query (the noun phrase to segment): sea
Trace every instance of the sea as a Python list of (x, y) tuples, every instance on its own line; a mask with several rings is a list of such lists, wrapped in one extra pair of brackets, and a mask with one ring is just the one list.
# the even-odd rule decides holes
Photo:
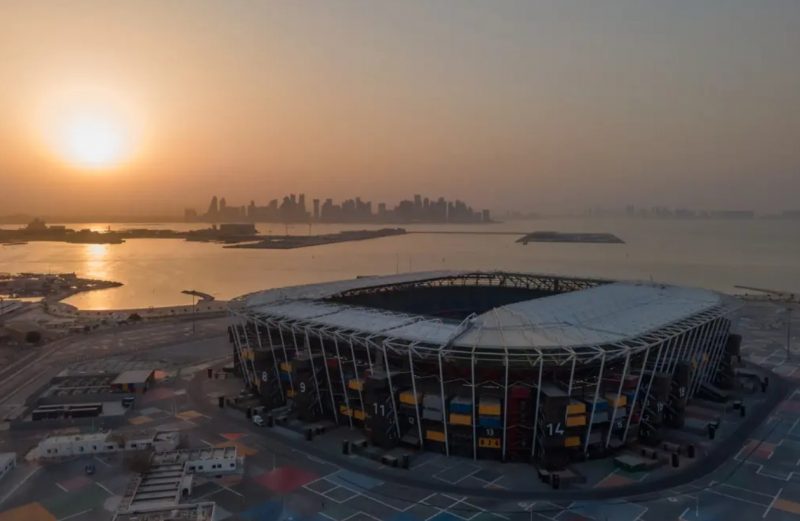
[[(429, 270), (498, 270), (630, 280), (645, 280), (707, 288), (732, 293), (743, 292), (735, 286), (747, 286), (800, 294), (800, 222), (788, 220), (657, 220), (577, 218), (550, 218), (477, 225), (444, 225), (418, 224), (402, 226), (410, 232), (479, 232), (475, 234), (439, 233), (416, 233), (369, 240), (287, 250), (225, 249), (219, 244), (167, 239), (137, 239), (113, 245), (88, 245), (45, 242), (0, 246), (0, 272), (76, 272), (78, 276), (122, 282), (121, 287), (78, 294), (65, 301), (80, 308), (91, 310), (142, 308), (191, 304), (193, 297), (180, 293), (184, 290), (202, 291), (224, 300), (257, 290), (372, 275)], [(518, 244), (516, 235), (488, 234), (482, 232), (513, 232), (521, 234), (541, 230), (565, 232), (610, 232), (625, 240), (625, 244), (540, 243)], [(379, 225), (339, 224), (288, 225), (280, 224), (258, 224), (260, 233), (301, 235), (384, 227)], [(88, 228), (96, 230), (135, 228), (197, 229), (206, 225), (194, 223), (102, 223), (84, 224), (62, 223), (72, 228)]]

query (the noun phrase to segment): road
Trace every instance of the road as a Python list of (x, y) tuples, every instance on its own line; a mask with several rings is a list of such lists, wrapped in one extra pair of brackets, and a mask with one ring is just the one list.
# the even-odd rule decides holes
[(70, 364), (77, 362), (114, 355), (122, 355), (179, 343), (188, 339), (200, 339), (227, 335), (227, 317), (193, 322), (188, 319), (177, 319), (120, 326), (113, 329), (69, 336), (32, 349), (31, 353), (26, 355), (10, 366), (0, 370), (0, 417), (4, 417), (7, 412), (24, 403), (27, 398)]

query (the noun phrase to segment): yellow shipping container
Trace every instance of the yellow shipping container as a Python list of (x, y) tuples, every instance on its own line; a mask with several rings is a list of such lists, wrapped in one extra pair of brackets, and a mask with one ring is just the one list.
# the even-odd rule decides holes
[(347, 416), (351, 416), (351, 409), (344, 405), (340, 405), (340, 413), (343, 415)]
[(426, 433), (426, 439), (431, 441), (444, 442), (445, 442), (445, 436), (443, 432), (439, 431), (435, 431), (427, 430)]
[(415, 397), (413, 391), (405, 391), (400, 393), (400, 402), (407, 405), (418, 405), (421, 399), (420, 395)]
[(580, 437), (576, 436), (566, 437), (564, 444), (565, 447), (576, 447), (580, 445)]
[(574, 416), (567, 416), (566, 421), (566, 427), (571, 427), (586, 426), (586, 415), (576, 415)]
[(357, 379), (350, 379), (348, 383), (348, 387), (353, 390), (359, 391), (363, 390), (363, 383), (361, 380)]
[(365, 414), (363, 410), (361, 410), (356, 409), (353, 413), (353, 417), (358, 420), (364, 420), (365, 418)]
[(487, 416), (501, 416), (501, 406), (498, 404), (489, 404), (485, 405), (480, 403), (479, 408), (479, 414)]
[(292, 369), (291, 364), (290, 362), (281, 362), (279, 368), (280, 366), (280, 369), (286, 372), (291, 372)]
[(497, 449), (501, 448), (501, 442), (500, 438), (490, 438), (480, 437), (479, 440), (479, 447), (484, 448), (493, 448)]
[(290, 398), (291, 398), (295, 396), (295, 391), (291, 389), (290, 389), (286, 391), (286, 396)]
[(472, 425), (472, 416), (470, 415), (451, 413), (449, 419), (449, 423), (456, 425)]
[(620, 395), (618, 400), (616, 394), (607, 394), (606, 397), (609, 403), (610, 407), (614, 408), (625, 407), (627, 404), (627, 395)]
[(586, 414), (586, 405), (584, 402), (574, 401), (567, 406), (567, 415), (582, 414)]

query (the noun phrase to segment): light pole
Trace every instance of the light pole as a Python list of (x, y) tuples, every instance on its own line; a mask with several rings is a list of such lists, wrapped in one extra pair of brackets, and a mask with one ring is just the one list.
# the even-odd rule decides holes
[(196, 335), (196, 305), (195, 300), (196, 302), (196, 296), (193, 290), (192, 297), (192, 305), (193, 309), (192, 314), (192, 332), (193, 336)]
[(790, 358), (791, 352), (790, 348), (791, 344), (791, 317), (792, 309), (791, 304), (788, 304), (786, 308), (786, 354), (787, 362)]

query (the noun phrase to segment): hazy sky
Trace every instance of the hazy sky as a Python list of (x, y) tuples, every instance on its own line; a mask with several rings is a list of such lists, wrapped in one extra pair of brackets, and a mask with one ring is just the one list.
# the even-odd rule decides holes
[[(0, 215), (24, 210), (54, 214), (181, 212), (184, 206), (204, 207), (213, 192), (238, 203), (267, 200), (291, 191), (336, 198), (355, 195), (392, 202), (415, 193), (463, 198), (479, 207), (556, 211), (631, 203), (770, 210), (800, 207), (800, 3), (796, 0), (500, 1), (282, 2), (193, 1), (108, 2), (1, 0), (0, 5)], [(88, 169), (79, 160), (105, 151), (109, 154), (103, 168)]]

